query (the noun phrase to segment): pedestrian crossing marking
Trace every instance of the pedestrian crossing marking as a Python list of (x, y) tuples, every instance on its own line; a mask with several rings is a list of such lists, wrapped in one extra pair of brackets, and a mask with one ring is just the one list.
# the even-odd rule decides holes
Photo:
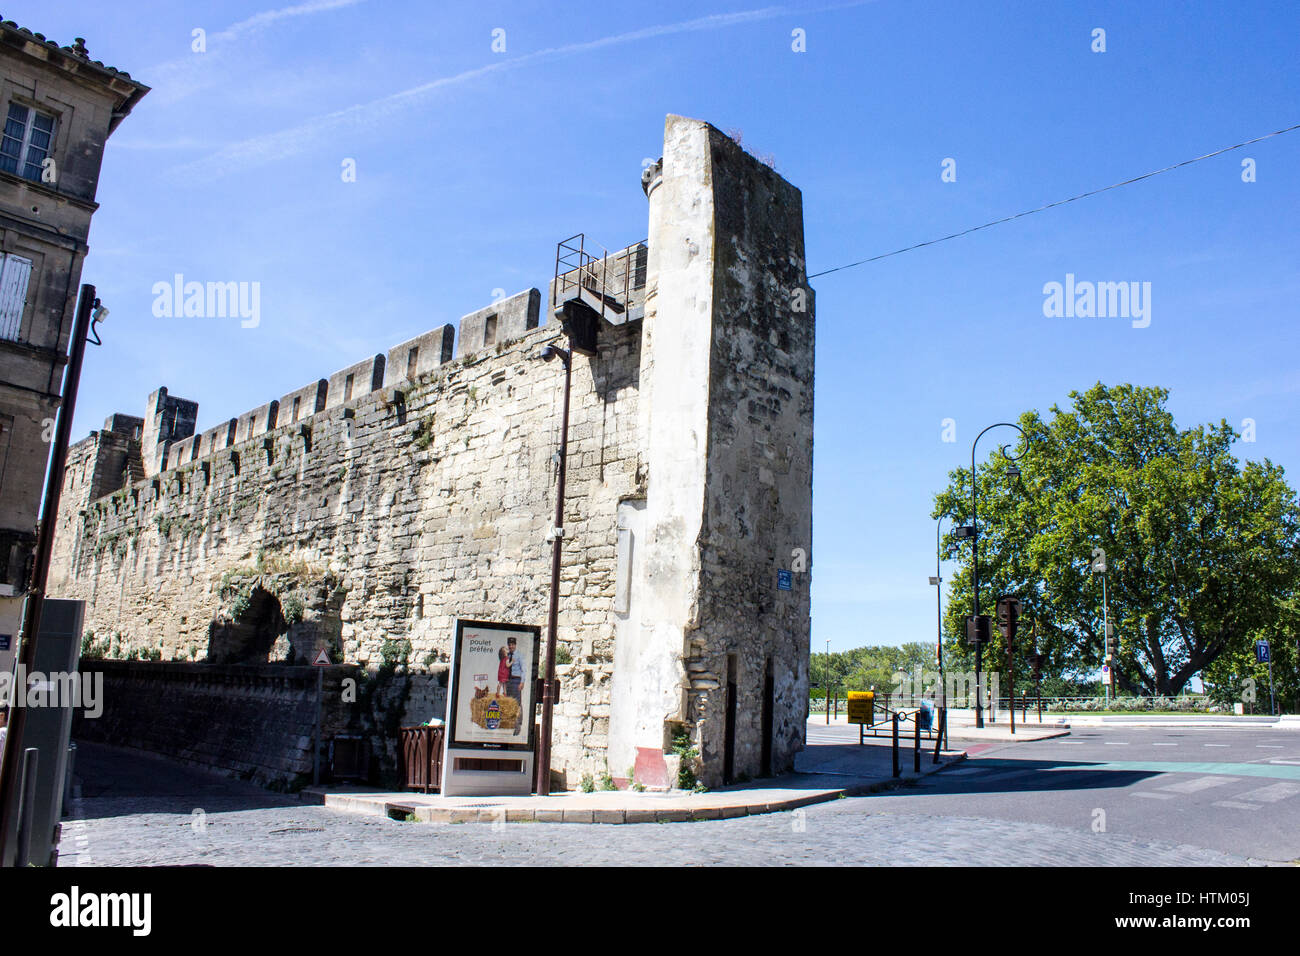
[(1218, 786), (1237, 782), (1241, 778), (1222, 776), (1205, 776), (1175, 783), (1160, 787), (1161, 790), (1179, 794), (1190, 794), (1195, 793)]
[(1255, 804), (1244, 803), (1228, 800), (1216, 801), (1211, 805), (1223, 808), (1249, 810), (1258, 810), (1261, 805)]
[(1273, 803), (1291, 797), (1300, 792), (1300, 785), (1285, 783), (1278, 783), (1237, 795), (1241, 798), (1263, 803)]

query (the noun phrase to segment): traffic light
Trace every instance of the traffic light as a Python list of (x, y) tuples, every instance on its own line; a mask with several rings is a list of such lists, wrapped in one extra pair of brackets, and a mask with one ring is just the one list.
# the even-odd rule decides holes
[(1009, 643), (1013, 641), (1022, 607), (1022, 602), (1017, 597), (1007, 595), (999, 598), (997, 604), (997, 614), (999, 626), (1004, 637)]
[(1035, 680), (1041, 679), (1042, 667), (1046, 655), (1039, 652), (1028, 655), (1028, 660), (1032, 668), (1031, 677)]
[(978, 645), (989, 641), (991, 633), (991, 619), (987, 614), (978, 616), (968, 615), (965, 617), (966, 627), (966, 639), (969, 644)]

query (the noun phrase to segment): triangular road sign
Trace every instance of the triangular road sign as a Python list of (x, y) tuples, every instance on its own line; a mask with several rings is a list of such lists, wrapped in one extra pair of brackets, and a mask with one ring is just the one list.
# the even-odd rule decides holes
[(325, 649), (321, 649), (316, 656), (312, 663), (315, 666), (327, 666), (331, 664), (330, 658), (328, 653)]

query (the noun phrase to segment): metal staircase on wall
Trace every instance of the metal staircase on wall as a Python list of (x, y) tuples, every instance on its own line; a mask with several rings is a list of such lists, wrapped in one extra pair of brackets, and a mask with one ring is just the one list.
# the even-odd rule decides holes
[(555, 272), (552, 287), (551, 313), (560, 321), (574, 351), (594, 356), (601, 323), (619, 325), (643, 317), (644, 305), (634, 293), (644, 288), (647, 250), (646, 242), (640, 242), (612, 254), (597, 244), (588, 242), (582, 233), (557, 243)]

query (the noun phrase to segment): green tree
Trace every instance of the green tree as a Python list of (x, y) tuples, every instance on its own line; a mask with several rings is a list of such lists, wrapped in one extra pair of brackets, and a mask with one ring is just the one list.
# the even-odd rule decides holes
[[(1276, 628), (1286, 612), (1277, 599), (1293, 599), (1300, 589), (1300, 507), (1280, 468), (1267, 460), (1240, 465), (1230, 452), (1237, 435), (1226, 422), (1179, 430), (1166, 406), (1168, 390), (1124, 385), (1109, 388), (1099, 383), (1083, 393), (1071, 392), (1072, 408), (1051, 407), (1048, 420), (1031, 410), (1020, 417), (1028, 447), (1009, 428), (989, 433), (988, 440), (1010, 443), (1008, 455), (1019, 455), (1020, 477), (1007, 476), (1008, 459), (995, 448), (979, 471), (979, 549), (982, 613), (992, 613), (997, 594), (1014, 593), (1024, 601), (1025, 616), (1018, 640), (1037, 624), (1039, 650), (1046, 654), (1045, 675), (1088, 675), (1099, 669), (1103, 652), (1101, 580), (1089, 570), (1092, 548), (1102, 547), (1107, 557), (1109, 610), (1117, 643), (1116, 676), (1119, 688), (1132, 693), (1172, 695), (1225, 654), (1248, 649), (1254, 633)], [(961, 560), (965, 568), (951, 579), (945, 629), (953, 667), (973, 660), (963, 638), (963, 618), (972, 607), (971, 545), (948, 534), (942, 543), (947, 557)], [(950, 517), (954, 525), (971, 523), (971, 472), (958, 468), (936, 500), (935, 516)], [(1006, 650), (997, 637), (985, 649), (985, 666), (1001, 667)]]
[[(1284, 712), (1300, 713), (1300, 599), (1278, 600), (1279, 614), (1270, 625), (1251, 634), (1248, 640), (1238, 642), (1206, 668), (1203, 676), (1207, 692), (1217, 702), (1227, 705), (1243, 702), (1249, 712), (1267, 713), (1270, 705), (1269, 684), (1269, 664), (1256, 661), (1255, 642), (1260, 639), (1268, 639), (1272, 660), (1272, 673), (1277, 709)], [(1253, 702), (1246, 697), (1247, 679), (1253, 680)]]
[(909, 643), (899, 646), (868, 646), (831, 654), (815, 653), (810, 654), (810, 682), (813, 695), (818, 697), (824, 690), (828, 675), (839, 694), (849, 691), (864, 691), (874, 687), (880, 693), (891, 692), (896, 683), (895, 675), (900, 671), (913, 675), (918, 667), (927, 672), (935, 671), (934, 649), (932, 644)]

